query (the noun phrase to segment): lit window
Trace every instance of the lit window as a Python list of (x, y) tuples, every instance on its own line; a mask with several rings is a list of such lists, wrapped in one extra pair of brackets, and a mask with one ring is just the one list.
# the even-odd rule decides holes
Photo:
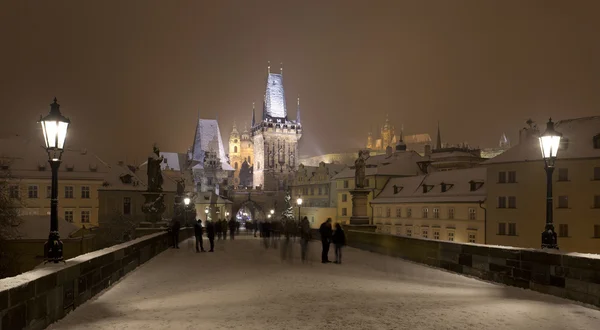
[(448, 219), (454, 219), (454, 217), (455, 209), (453, 208), (449, 208), (448, 211)]
[(476, 220), (476, 209), (474, 208), (469, 208), (469, 220)]
[(568, 208), (568, 196), (558, 196), (558, 208)]
[(468, 233), (468, 242), (471, 243), (476, 243), (476, 233)]
[(448, 231), (448, 241), (454, 241), (454, 232), (450, 231), (449, 233)]
[(422, 237), (424, 238), (428, 238), (428, 230), (426, 229), (422, 229)]
[(37, 199), (38, 197), (38, 186), (36, 185), (29, 185), (28, 188), (28, 198), (33, 199)]
[(508, 235), (512, 236), (516, 236), (517, 235), (516, 224), (517, 223), (509, 223), (508, 230)]
[(74, 196), (73, 192), (74, 190), (73, 186), (65, 186), (65, 198), (70, 199), (75, 198), (72, 196)]
[(82, 186), (81, 189), (81, 198), (84, 199), (89, 199), (90, 197), (90, 187), (88, 186)]
[(498, 226), (498, 235), (506, 235), (506, 223), (499, 223)]
[(440, 238), (440, 231), (438, 230), (434, 230), (433, 233), (433, 237), (435, 240), (439, 240)]
[(568, 172), (568, 168), (559, 168), (558, 171), (558, 181), (568, 181), (569, 179)]
[(422, 218), (428, 218), (428, 208), (423, 208), (422, 211)]
[(90, 211), (81, 211), (81, 223), (89, 223), (90, 221)]
[(559, 224), (559, 231), (558, 236), (561, 237), (568, 237), (569, 235), (568, 228), (568, 224)]
[(401, 217), (401, 208), (399, 207), (397, 208), (396, 209), (396, 217), (399, 218)]
[(65, 210), (64, 217), (65, 221), (70, 222), (72, 223), (73, 221), (73, 211), (71, 210), (67, 210), (66, 212)]
[(439, 217), (439, 208), (433, 208), (433, 217), (436, 219), (440, 218)]

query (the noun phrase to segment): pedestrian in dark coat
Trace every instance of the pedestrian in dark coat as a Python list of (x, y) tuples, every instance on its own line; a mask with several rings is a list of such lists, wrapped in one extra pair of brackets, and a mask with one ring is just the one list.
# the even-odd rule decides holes
[(179, 234), (181, 225), (179, 220), (176, 217), (173, 222), (171, 230), (172, 230), (171, 235), (172, 233), (172, 238), (173, 248), (179, 249), (178, 242), (179, 244)]
[(208, 237), (210, 245), (210, 249), (209, 252), (214, 252), (214, 248), (215, 230), (215, 226), (211, 221), (207, 221), (206, 226), (207, 237)]
[(332, 235), (332, 229), (331, 222), (332, 222), (331, 218), (329, 218), (324, 222), (322, 223), (319, 229), (320, 234), (322, 243), (322, 263), (329, 263), (328, 254), (330, 246)]
[(311, 231), (310, 224), (307, 217), (304, 217), (301, 221), (299, 227), (300, 240), (301, 248), (301, 256), (302, 262), (306, 262), (307, 260), (308, 252), (308, 248), (309, 242), (311, 238)]
[(217, 237), (217, 239), (219, 239), (220, 241), (222, 234), (221, 221), (217, 219), (213, 225), (215, 229)]
[(336, 223), (335, 228), (336, 226), (336, 228), (333, 234), (332, 241), (335, 247), (335, 255), (336, 259), (335, 263), (337, 264), (341, 264), (342, 260), (342, 247), (346, 244), (346, 240), (344, 231), (339, 223)]
[(221, 224), (221, 228), (224, 241), (225, 240), (227, 239), (228, 223), (226, 219), (222, 219), (220, 222)]
[[(194, 226), (194, 229), (196, 241), (196, 252), (205, 252), (204, 248), (203, 247), (203, 239), (202, 239), (204, 228), (202, 227), (201, 220), (197, 220), (197, 221)], [(198, 246), (200, 246), (200, 250), (199, 248)]]
[(234, 239), (235, 232), (237, 228), (237, 223), (234, 219), (233, 216), (228, 223), (230, 234), (230, 239)]

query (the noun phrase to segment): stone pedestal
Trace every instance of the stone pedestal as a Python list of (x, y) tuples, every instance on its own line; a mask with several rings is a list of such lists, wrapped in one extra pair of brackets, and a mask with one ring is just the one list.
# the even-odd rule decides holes
[(142, 207), (142, 211), (146, 214), (146, 222), (152, 223), (156, 225), (162, 221), (162, 215), (165, 211), (166, 207), (164, 203), (164, 194), (157, 192), (147, 192), (142, 194), (145, 198), (145, 202)]
[(350, 192), (352, 196), (352, 215), (350, 219), (350, 225), (370, 225), (370, 219), (367, 212), (368, 202), (368, 196), (371, 190), (365, 189), (357, 189), (355, 190), (351, 190)]

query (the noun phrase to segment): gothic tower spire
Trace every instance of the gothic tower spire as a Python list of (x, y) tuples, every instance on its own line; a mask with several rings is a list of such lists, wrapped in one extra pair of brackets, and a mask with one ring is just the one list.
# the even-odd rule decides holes
[(298, 93), (297, 104), (297, 113), (296, 120), (297, 124), (301, 124), (301, 120), (300, 103), (300, 96)]
[(437, 136), (436, 145), (436, 149), (441, 149), (442, 147), (442, 143), (440, 131), (440, 125), (438, 120)]
[(255, 104), (253, 101), (252, 106), (252, 114), (251, 127), (254, 127), (255, 125)]

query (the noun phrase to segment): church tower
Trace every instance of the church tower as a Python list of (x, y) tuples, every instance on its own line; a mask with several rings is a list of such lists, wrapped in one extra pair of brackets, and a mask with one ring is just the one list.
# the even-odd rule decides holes
[(234, 183), (235, 185), (239, 184), (239, 173), (242, 162), (241, 157), (241, 139), (239, 131), (237, 129), (235, 122), (234, 122), (232, 131), (229, 138), (229, 155), (230, 165), (235, 169), (234, 176)]
[(298, 143), (302, 134), (302, 127), (300, 121), (300, 109), (298, 101), (297, 120), (290, 120), (287, 115), (286, 102), (283, 83), (283, 70), (279, 73), (271, 73), (269, 64), (261, 121), (253, 121), (251, 133), (254, 149), (253, 186), (261, 186), (265, 190), (283, 190), (287, 189), (288, 180), (291, 180), (298, 165)]

